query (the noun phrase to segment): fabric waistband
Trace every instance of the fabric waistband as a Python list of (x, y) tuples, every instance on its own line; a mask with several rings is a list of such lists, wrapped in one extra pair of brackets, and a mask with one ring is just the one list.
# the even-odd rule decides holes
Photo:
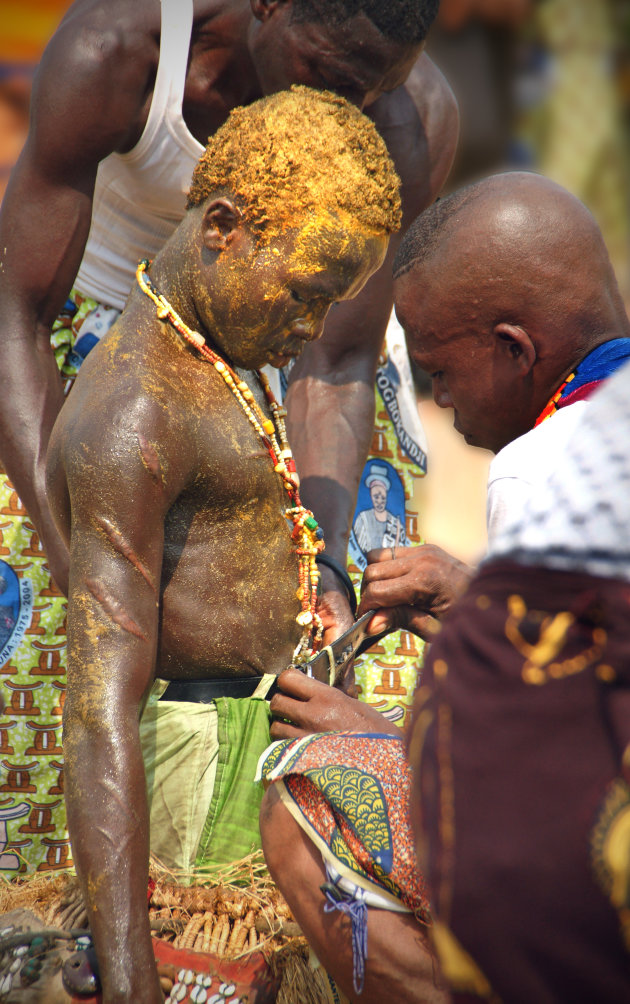
[[(192, 680), (174, 680), (169, 682), (167, 687), (160, 699), (166, 701), (198, 703), (210, 703), (222, 697), (241, 698), (247, 698), (255, 695), (265, 677), (257, 677)], [(269, 701), (277, 689), (277, 677), (271, 683), (266, 693), (258, 695)]]

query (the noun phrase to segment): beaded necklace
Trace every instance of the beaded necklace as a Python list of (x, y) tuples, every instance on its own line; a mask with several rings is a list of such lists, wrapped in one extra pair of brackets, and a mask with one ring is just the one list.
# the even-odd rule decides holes
[(147, 274), (150, 261), (145, 258), (138, 263), (136, 277), (139, 287), (156, 305), (158, 320), (166, 321), (211, 364), (227, 385), (265, 446), (292, 505), (285, 510), (285, 516), (293, 525), (291, 537), (297, 547), (299, 587), (297, 593), (302, 609), (295, 619), (302, 629), (302, 635), (293, 655), (293, 663), (298, 665), (309, 660), (318, 649), (323, 633), (323, 624), (316, 611), (319, 576), (316, 557), (324, 548), (323, 533), (311, 511), (302, 505), (299, 493), (299, 478), (288, 442), (284, 420), (286, 412), (276, 401), (266, 376), (261, 371), (256, 371), (271, 411), (273, 419), (266, 418), (248, 386), (217, 353), (210, 349), (202, 335), (187, 326), (163, 295), (157, 290)]
[(574, 380), (576, 374), (574, 370), (567, 378), (553, 395), (538, 417), (534, 425), (536, 427), (554, 415), (559, 409), (559, 403), (568, 385)]

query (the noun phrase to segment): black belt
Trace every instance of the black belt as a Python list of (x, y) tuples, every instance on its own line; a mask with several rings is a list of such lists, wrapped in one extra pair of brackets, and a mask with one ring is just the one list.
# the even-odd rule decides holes
[[(261, 677), (237, 677), (225, 679), (182, 680), (170, 681), (161, 699), (171, 701), (199, 703), (210, 703), (220, 697), (247, 698), (252, 696), (260, 683)], [(277, 689), (277, 682), (274, 680), (265, 698), (269, 701)]]

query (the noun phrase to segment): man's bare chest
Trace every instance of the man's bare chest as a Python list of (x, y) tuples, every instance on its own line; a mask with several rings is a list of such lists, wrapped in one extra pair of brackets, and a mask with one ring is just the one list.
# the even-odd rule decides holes
[[(271, 421), (271, 412), (252, 373), (247, 384), (255, 400), (244, 408), (241, 395), (235, 394), (210, 366), (202, 385), (190, 389), (195, 397), (195, 406), (191, 411), (197, 460), (188, 492), (196, 504), (210, 515), (214, 509), (217, 519), (240, 519), (245, 513), (274, 511), (282, 512), (292, 503), (275, 468), (275, 461), (268, 447), (270, 438), (261, 436), (261, 423)], [(237, 379), (244, 374), (236, 373)]]

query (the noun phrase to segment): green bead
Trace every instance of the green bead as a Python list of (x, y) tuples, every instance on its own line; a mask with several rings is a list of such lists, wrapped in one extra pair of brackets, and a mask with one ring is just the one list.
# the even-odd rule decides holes
[(308, 528), (312, 530), (316, 530), (319, 524), (315, 518), (309, 515), (304, 522), (304, 525)]

